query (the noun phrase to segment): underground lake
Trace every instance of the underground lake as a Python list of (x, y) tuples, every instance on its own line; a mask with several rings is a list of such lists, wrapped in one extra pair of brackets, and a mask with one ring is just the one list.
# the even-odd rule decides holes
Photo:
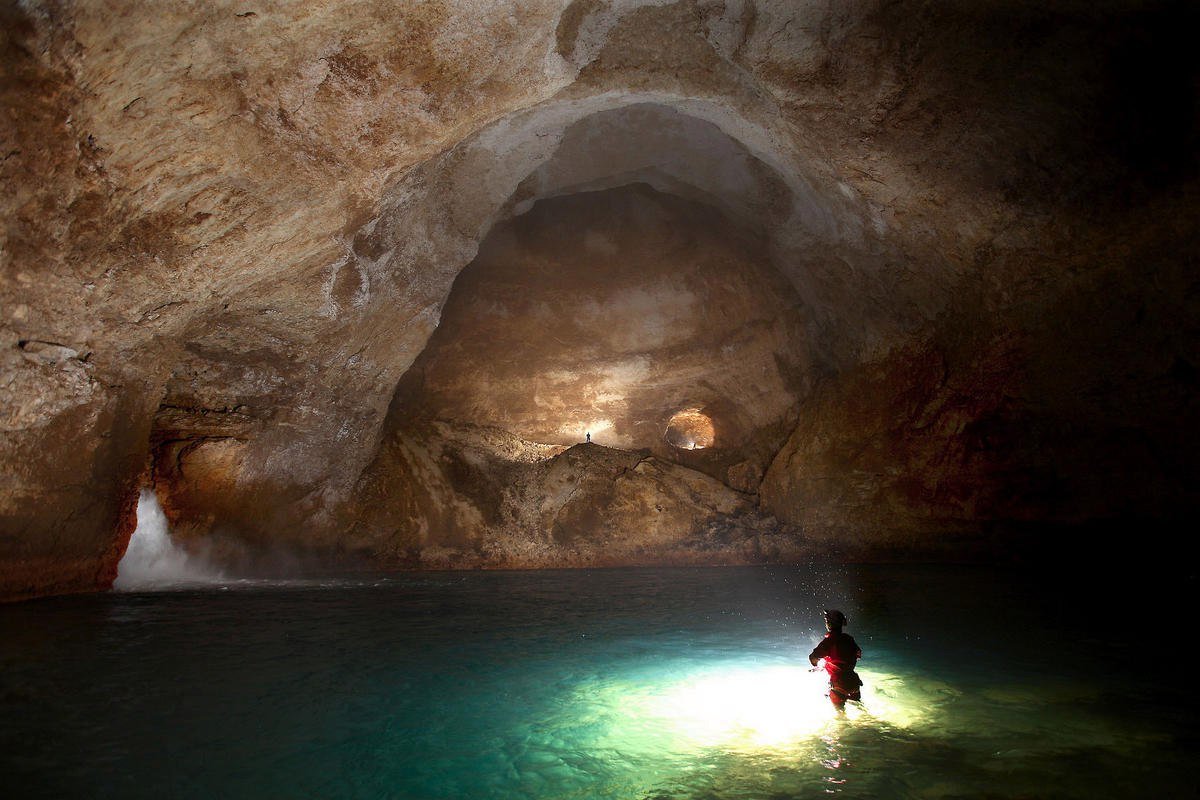
[[(1194, 578), (1154, 593), (1089, 596), (1030, 572), (979, 566), (813, 566), (798, 567), (656, 568), (360, 575), (284, 581), (218, 580), (209, 585), (58, 598), (0, 607), (0, 763), (8, 797), (699, 798), (895, 797), (900, 798), (1189, 796), (1195, 788), (1195, 702), (1174, 655), (1146, 645), (1145, 614), (1164, 626), (1181, 607), (1166, 605), (1194, 590)], [(839, 715), (827, 700), (824, 676), (809, 671), (807, 655), (823, 633), (820, 612), (839, 603), (862, 650), (863, 700)]]

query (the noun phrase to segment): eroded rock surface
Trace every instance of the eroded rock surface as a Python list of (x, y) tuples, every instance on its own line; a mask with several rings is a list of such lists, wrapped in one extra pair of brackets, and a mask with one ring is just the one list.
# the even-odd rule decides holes
[[(1197, 126), (1196, 8), (1180, 2), (945, 3), (599, 0), (475, 3), (312, 2), (254, 7), (113, 1), (5, 3), (0, 24), (0, 597), (104, 589), (126, 544), (139, 487), (153, 481), (178, 533), (443, 565), (655, 562), (790, 557), (799, 534), (810, 552), (853, 551), (861, 557), (929, 554), (985, 538), (1003, 555), (1006, 525), (1188, 517), (1197, 507)], [(520, 455), (571, 442), (599, 419), (612, 422), (612, 444), (653, 455), (622, 481), (604, 476), (636, 456), (604, 450), (535, 463)], [(713, 411), (715, 447), (678, 452), (661, 439), (666, 417), (687, 405)], [(565, 469), (596, 508), (566, 512), (577, 538), (540, 499)], [(497, 475), (516, 469), (533, 495), (443, 472), (472, 453)], [(662, 526), (637, 533), (650, 498), (665, 498)], [(778, 543), (759, 546), (773, 515)]]
[[(1026, 556), (1073, 551), (1077, 560), (1113, 542), (1069, 537), (1072, 527), (1115, 530), (1122, 540), (1165, 528), (1185, 529), (1194, 503), (1195, 476), (1200, 475), (1200, 397), (1196, 392), (1198, 274), (1195, 269), (1198, 240), (1181, 238), (1179, 250), (1155, 250), (1149, 241), (1177, 236), (1179, 217), (1136, 215), (1120, 224), (1119, 241), (1140, 243), (1136, 264), (1121, 262), (1131, 254), (1091, 250), (1111, 242), (1111, 232), (1095, 231), (1075, 253), (1037, 253), (999, 268), (1026, 272), (1031, 261), (1047, 260), (1076, 276), (1051, 296), (1033, 291), (1001, 301), (985, 293), (973, 300), (987, 309), (946, 315), (934, 331), (823, 384), (804, 405), (797, 425), (762, 485), (763, 503), (782, 519), (801, 526), (824, 547), (865, 555), (926, 549), (931, 555), (959, 551), (1001, 553), (1021, 535)], [(1154, 278), (1134, 287), (1123, 276), (1148, 268)], [(999, 280), (997, 290), (1008, 292), (1013, 283)]]
[(645, 450), (633, 452), (586, 443), (564, 448), (531, 445), (503, 431), (434, 423), (396, 432), (384, 445), (364, 484), (358, 523), (346, 540), (368, 549), (374, 559), (405, 566), (438, 567), (537, 567), (660, 564), (758, 563), (803, 555), (800, 539), (760, 513), (752, 499), (694, 470), (655, 457)]

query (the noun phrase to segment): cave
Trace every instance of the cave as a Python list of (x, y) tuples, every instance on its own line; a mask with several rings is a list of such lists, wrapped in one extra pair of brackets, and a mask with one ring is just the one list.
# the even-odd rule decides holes
[[(1200, 494), (1200, 61), (1186, 36), (1200, 20), (1193, 5), (1175, 0), (789, 3), (772, 0), (561, 0), (388, 4), (365, 0), (172, 7), (33, 1), (0, 8), (3, 239), (0, 243), (0, 662), (17, 677), (3, 694), (5, 766), (21, 796), (152, 795), (801, 797), (848, 780), (852, 796), (1116, 796), (1187, 791), (1182, 778), (1147, 766), (1195, 740), (1195, 701), (1172, 697), (1173, 671), (1128, 691), (1116, 669), (1030, 665), (1028, 653), (1056, 649), (1093, 664), (1134, 651), (1137, 633), (1196, 588), (1188, 534)], [(864, 695), (830, 716), (839, 667), (817, 685), (795, 641), (821, 638), (820, 610), (843, 608), (862, 647)], [(165, 678), (177, 669), (194, 693), (182, 702), (187, 759), (157, 771)], [(114, 692), (130, 701), (93, 736), (84, 725)], [(1064, 740), (1021, 726), (1041, 698)], [(206, 776), (198, 761), (219, 752), (239, 768)], [(872, 748), (900, 740), (922, 771)], [(279, 705), (258, 722), (243, 707), (260, 695)], [(37, 710), (49, 695), (78, 698), (79, 709)], [(226, 732), (231, 719), (265, 732), (254, 741)], [(1055, 754), (1080, 768), (1064, 779), (1046, 766)], [(1001, 658), (1016, 664), (1011, 680), (986, 671)], [(464, 690), (473, 673), (497, 703)], [(924, 625), (929, 654), (906, 644)], [(327, 697), (316, 674), (348, 687)]]
[(668, 422), (664, 435), (665, 440), (674, 447), (687, 450), (704, 449), (716, 446), (715, 429), (711, 418), (699, 408), (687, 408), (673, 414)]

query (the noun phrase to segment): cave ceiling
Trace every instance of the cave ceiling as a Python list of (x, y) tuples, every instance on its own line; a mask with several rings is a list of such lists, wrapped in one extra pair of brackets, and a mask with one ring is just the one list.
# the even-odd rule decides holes
[[(474, 3), (309, 2), (252, 7), (114, 1), (4, 4), (0, 85), (4, 226), (0, 262), (0, 594), (14, 597), (107, 587), (129, 538), (138, 488), (154, 486), (178, 536), (305, 548), (411, 566), (522, 566), (770, 561), (827, 553), (1003, 552), (1003, 530), (1182, 514), (1194, 506), (1197, 340), (1197, 62), (1186, 36), (1196, 9), (1173, 2), (945, 3), (594, 0)], [(712, 445), (696, 449), (667, 440), (669, 421), (686, 410), (712, 422)]]

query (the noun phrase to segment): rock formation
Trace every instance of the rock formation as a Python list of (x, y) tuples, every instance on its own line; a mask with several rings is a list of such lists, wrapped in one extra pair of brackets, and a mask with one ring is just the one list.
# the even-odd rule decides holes
[[(44, 0), (0, 8), (0, 207), (0, 597), (105, 589), (127, 544), (140, 487), (153, 484), (180, 540), (209, 536), (408, 566), (509, 566), (770, 560), (831, 553), (867, 558), (1016, 553), (1008, 544), (1043, 528), (1071, 547), (1083, 525), (1125, 519), (1158, 526), (1188, 516), (1197, 503), (1198, 64), (1189, 39), (1198, 15), (1188, 2), (785, 2), (781, 0), (600, 0), (392, 4), (373, 0), (194, 6)], [(671, 415), (690, 408), (713, 419), (713, 447), (681, 450), (663, 438)]]

